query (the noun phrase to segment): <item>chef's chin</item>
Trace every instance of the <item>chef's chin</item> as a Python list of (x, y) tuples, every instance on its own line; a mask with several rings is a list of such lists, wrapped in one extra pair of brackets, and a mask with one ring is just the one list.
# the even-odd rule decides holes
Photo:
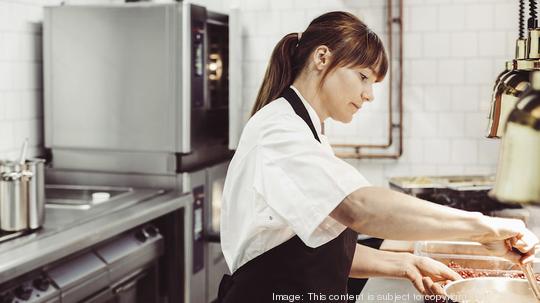
[(353, 113), (345, 113), (347, 114), (342, 114), (340, 117), (334, 118), (334, 120), (347, 124), (351, 122), (353, 118)]

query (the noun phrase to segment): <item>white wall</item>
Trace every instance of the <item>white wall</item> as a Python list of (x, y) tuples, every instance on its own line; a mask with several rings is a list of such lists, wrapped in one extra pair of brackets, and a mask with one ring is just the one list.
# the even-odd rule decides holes
[[(513, 41), (517, 35), (517, 0), (405, 0), (404, 23), (405, 37), (404, 68), (405, 137), (404, 156), (398, 160), (350, 160), (374, 184), (385, 185), (387, 177), (401, 175), (494, 173), (496, 164), (499, 142), (483, 138), (493, 81), (504, 65), (504, 61), (513, 57)], [(43, 144), (41, 34), (42, 6), (58, 4), (60, 0), (0, 0), (0, 158), (15, 157), (24, 137), (30, 137), (33, 155), (41, 154)], [(356, 14), (384, 38), (385, 0), (227, 0), (200, 0), (192, 2), (205, 5), (211, 9), (226, 12), (231, 8), (239, 8), (241, 12), (244, 60), (242, 65), (243, 77), (243, 99), (230, 101), (242, 103), (244, 122), (248, 116), (273, 46), (285, 33), (303, 31), (311, 19), (322, 13), (332, 10), (346, 10)], [(379, 98), (362, 110), (352, 125), (342, 126), (328, 124), (329, 136), (336, 142), (343, 138), (361, 143), (376, 141), (387, 134), (383, 127), (386, 108), (383, 89)], [(118, 0), (73, 0), (65, 2), (69, 3), (122, 2)], [(365, 125), (376, 126), (367, 131)]]
[(12, 157), (16, 154), (25, 137), (29, 137), (30, 143), (29, 153), (33, 156), (41, 153), (40, 148), (43, 141), (42, 127), (43, 121), (42, 106), (43, 102), (42, 91), (41, 27), (42, 13), (42, 5), (46, 4), (46, 1), (17, 1), (1, 0), (0, 5), (0, 158)]

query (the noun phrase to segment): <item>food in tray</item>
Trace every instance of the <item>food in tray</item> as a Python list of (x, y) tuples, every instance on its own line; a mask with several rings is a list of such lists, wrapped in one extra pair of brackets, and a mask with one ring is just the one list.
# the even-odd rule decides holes
[[(465, 268), (454, 262), (450, 260), (448, 266), (459, 274), (463, 278), (489, 277), (506, 277), (511, 278), (526, 279), (523, 273), (524, 272), (516, 271), (492, 270), (485, 270)], [(540, 282), (540, 274), (535, 274), (536, 280)]]
[(428, 177), (420, 176), (419, 177), (415, 177), (408, 181), (410, 182), (407, 183), (414, 185), (419, 185), (432, 184), (433, 182), (432, 178)]

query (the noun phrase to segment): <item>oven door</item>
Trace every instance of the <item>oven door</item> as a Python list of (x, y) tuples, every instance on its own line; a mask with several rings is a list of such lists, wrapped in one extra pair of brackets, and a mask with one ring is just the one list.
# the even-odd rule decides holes
[(219, 243), (220, 239), (220, 222), (222, 199), (223, 189), (228, 166), (231, 161), (227, 161), (210, 167), (206, 169), (206, 191), (207, 201), (205, 209), (206, 217), (204, 229), (205, 239), (211, 242)]
[(214, 166), (207, 168), (207, 196), (208, 198), (205, 211), (206, 215), (206, 220), (204, 228), (204, 236), (207, 248), (205, 252), (207, 279), (206, 283), (207, 287), (207, 302), (211, 302), (216, 299), (220, 281), (224, 274), (229, 273), (229, 271), (222, 252), (220, 242), (220, 223), (222, 196), (226, 174), (230, 161), (226, 161)]
[(210, 303), (216, 300), (220, 281), (224, 274), (229, 272), (220, 245), (220, 223), (221, 205), (223, 188), (229, 161), (225, 161), (218, 164), (196, 171), (184, 174), (182, 187), (193, 194), (193, 205), (191, 213), (190, 235), (191, 239), (191, 244), (187, 267), (189, 284), (189, 297), (192, 302)]

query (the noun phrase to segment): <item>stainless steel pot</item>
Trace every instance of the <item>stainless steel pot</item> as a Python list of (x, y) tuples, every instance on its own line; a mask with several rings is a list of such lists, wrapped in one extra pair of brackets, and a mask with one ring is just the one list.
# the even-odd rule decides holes
[(0, 230), (7, 231), (18, 231), (38, 228), (43, 224), (44, 216), (44, 202), (45, 198), (44, 191), (44, 160), (40, 159), (31, 159), (22, 164), (10, 161), (0, 161)]
[(45, 160), (41, 159), (30, 159), (25, 162), (25, 170), (31, 173), (33, 177), (29, 180), (28, 187), (28, 229), (36, 229), (42, 226), (45, 218), (45, 195), (44, 168)]
[(23, 173), (22, 166), (17, 163), (9, 161), (0, 162), (0, 229), (6, 231), (20, 231), (28, 228), (28, 204), (25, 198), (28, 190), (27, 185), (22, 186), (23, 180)]
[(526, 280), (512, 278), (496, 277), (481, 277), (479, 278), (473, 278), (454, 281), (445, 286), (445, 291), (447, 295), (447, 302), (464, 303), (526, 303), (537, 302)]

